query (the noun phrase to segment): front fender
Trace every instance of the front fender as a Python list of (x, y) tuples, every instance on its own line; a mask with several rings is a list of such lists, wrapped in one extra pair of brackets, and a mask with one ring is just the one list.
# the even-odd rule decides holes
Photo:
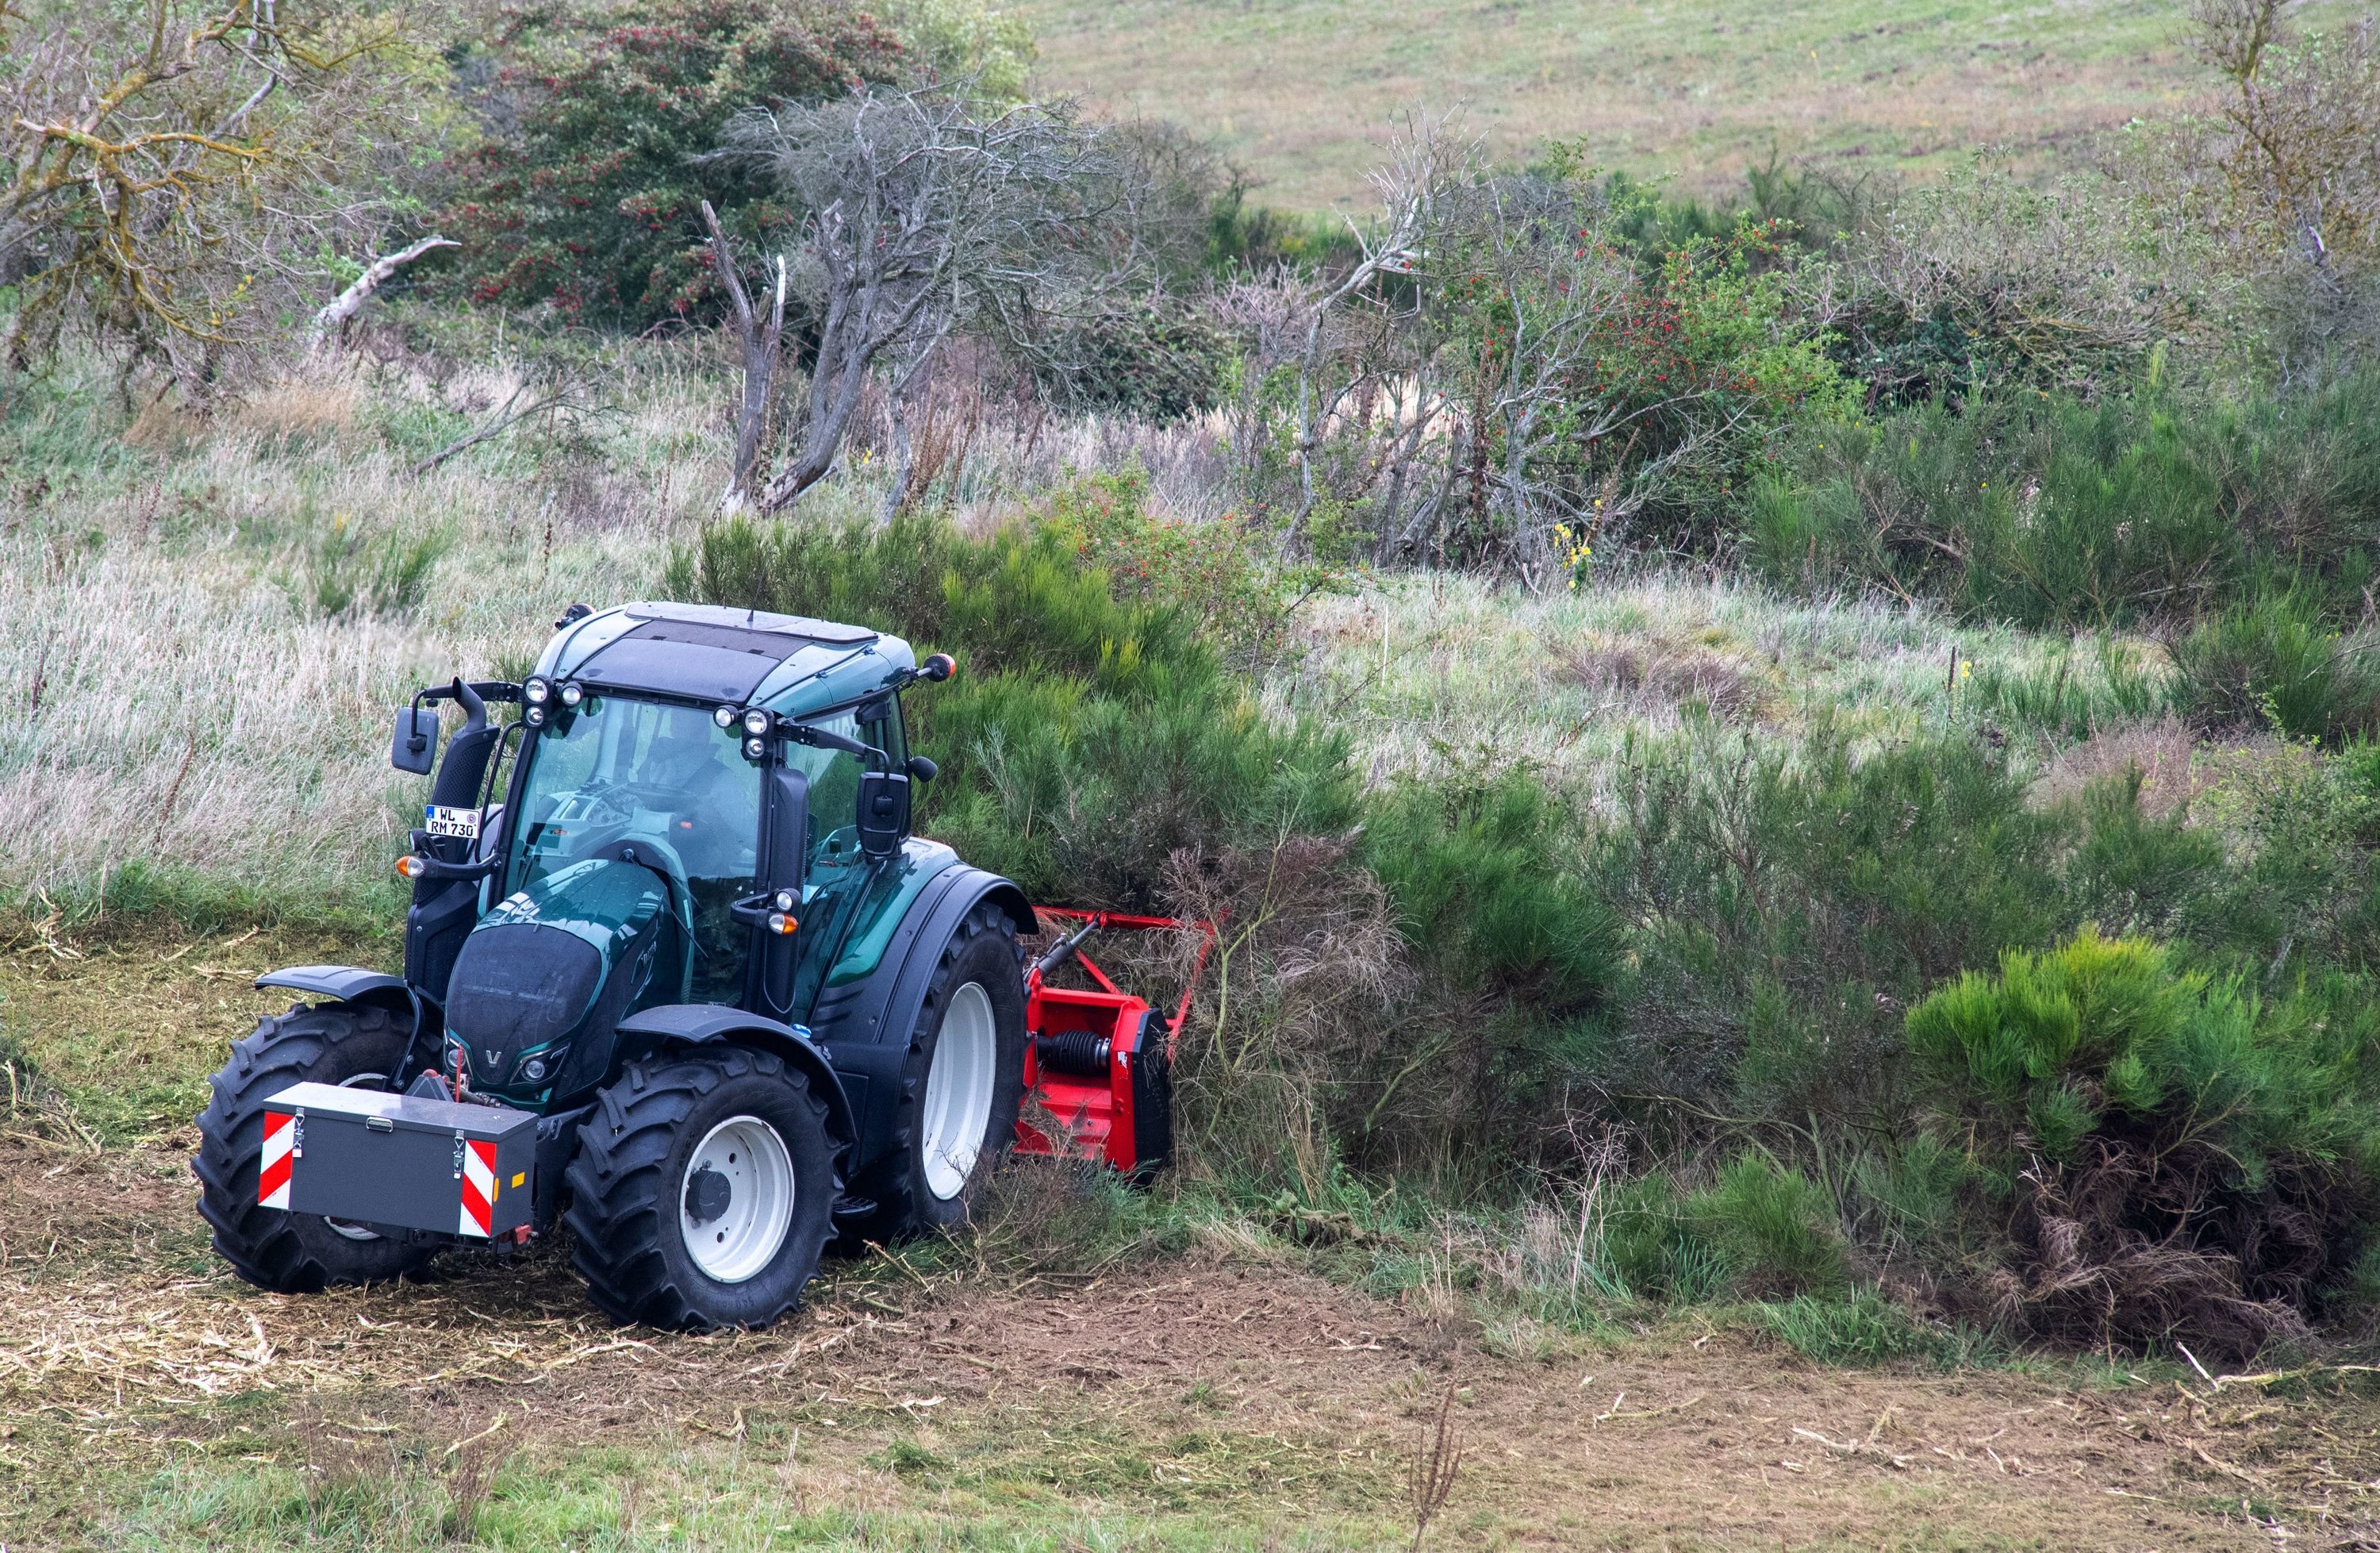
[(406, 983), (398, 977), (353, 966), (307, 965), (272, 971), (255, 980), (256, 988), (282, 987), (317, 995), (335, 1001), (400, 1009), (410, 1015), (415, 1009), (413, 996)]
[(828, 1107), (828, 1127), (841, 1155), (846, 1154), (857, 1139), (856, 1119), (839, 1076), (812, 1042), (808, 1029), (724, 1006), (707, 1004), (668, 1004), (639, 1009), (621, 1020), (616, 1026), (615, 1061), (632, 1059), (668, 1046), (699, 1047), (711, 1045), (747, 1045), (773, 1053), (803, 1073)]

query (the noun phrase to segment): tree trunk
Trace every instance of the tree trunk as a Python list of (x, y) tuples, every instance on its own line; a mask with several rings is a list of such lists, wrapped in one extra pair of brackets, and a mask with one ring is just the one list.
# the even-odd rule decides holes
[(739, 336), (744, 369), (744, 383), (729, 481), (722, 498), (722, 510), (735, 511), (751, 505), (751, 484), (764, 435), (774, 370), (778, 361), (787, 283), (786, 263), (780, 255), (770, 314), (764, 326), (759, 321), (712, 205), (705, 200), (699, 209), (710, 237), (714, 266), (729, 297)]

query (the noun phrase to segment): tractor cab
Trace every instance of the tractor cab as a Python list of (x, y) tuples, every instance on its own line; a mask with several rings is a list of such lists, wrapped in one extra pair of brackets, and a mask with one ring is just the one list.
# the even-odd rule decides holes
[[(825, 985), (874, 969), (864, 923), (873, 925), (955, 854), (908, 835), (911, 784), (934, 769), (907, 752), (898, 694), (909, 682), (946, 678), (950, 660), (934, 658), (921, 670), (906, 642), (868, 630), (793, 617), (687, 605), (639, 604), (567, 622), (521, 687), (457, 685), (426, 691), (400, 715), (396, 749), (413, 769), (428, 769), (431, 751), (407, 748), (442, 699), (466, 709), (404, 866), (416, 885), (407, 939), (407, 976), (445, 1016), (441, 1071), (506, 1103), (540, 1109), (574, 1101), (606, 1075), (608, 1061), (575, 1039), (580, 1026), (664, 1006), (718, 1005), (807, 1025)], [(510, 691), (522, 710), (502, 728), (486, 722), (485, 703)]]

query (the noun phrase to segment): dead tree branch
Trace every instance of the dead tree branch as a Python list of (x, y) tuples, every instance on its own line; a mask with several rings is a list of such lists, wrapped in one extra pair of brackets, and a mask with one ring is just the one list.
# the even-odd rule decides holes
[(401, 268), (436, 249), (460, 247), (457, 242), (434, 235), (374, 261), (355, 281), (315, 314), (308, 340), (309, 352), (320, 350), (324, 345), (344, 336), (348, 323)]

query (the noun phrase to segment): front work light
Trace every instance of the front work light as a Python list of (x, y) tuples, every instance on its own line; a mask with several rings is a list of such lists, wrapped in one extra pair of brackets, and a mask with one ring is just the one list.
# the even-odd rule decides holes
[(524, 722), (532, 728), (543, 727), (548, 716), (545, 708), (539, 704), (531, 704), (524, 714)]
[(744, 752), (748, 758), (755, 760), (762, 759), (766, 753), (766, 745), (764, 740), (754, 738), (745, 741)]
[(574, 708), (579, 705), (584, 698), (583, 689), (576, 682), (563, 684), (559, 691), (560, 699), (565, 706)]
[(544, 706), (552, 691), (549, 682), (540, 678), (531, 677), (526, 681), (523, 692), (525, 701), (532, 707)]
[(742, 722), (747, 734), (754, 738), (765, 737), (771, 729), (772, 719), (771, 715), (766, 709), (755, 707), (748, 709), (743, 714)]
[(722, 704), (714, 711), (713, 719), (717, 727), (723, 730), (732, 729), (737, 722), (737, 713), (735, 707)]

